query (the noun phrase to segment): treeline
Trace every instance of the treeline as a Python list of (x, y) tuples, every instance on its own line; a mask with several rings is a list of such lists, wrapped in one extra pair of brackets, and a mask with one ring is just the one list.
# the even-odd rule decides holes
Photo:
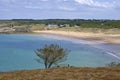
[(76, 26), (84, 28), (101, 28), (105, 29), (116, 28), (120, 28), (120, 20), (91, 20), (77, 19), (50, 19), (40, 20), (26, 19), (15, 19), (11, 20), (0, 20), (0, 27), (1, 25), (4, 26), (16, 26), (29, 25), (27, 26), (34, 25), (42, 25), (40, 24), (50, 25), (50, 24), (59, 26), (62, 25), (69, 25), (69, 27), (73, 27)]

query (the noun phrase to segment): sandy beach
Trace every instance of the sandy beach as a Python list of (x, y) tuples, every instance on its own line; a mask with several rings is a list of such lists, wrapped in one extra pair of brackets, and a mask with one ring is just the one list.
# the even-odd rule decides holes
[(49, 34), (60, 35), (70, 37), (78, 38), (91, 41), (91, 43), (95, 43), (93, 44), (97, 43), (95, 44), (104, 43), (116, 44), (120, 44), (120, 34), (110, 34), (96, 33), (89, 33), (91, 32), (87, 33), (83, 32), (78, 32), (64, 31), (57, 31), (47, 30), (45, 31), (33, 31), (36, 33), (45, 34)]
[(110, 54), (120, 59), (120, 34), (110, 34), (96, 33), (92, 33), (78, 32), (64, 31), (56, 31), (50, 30), (46, 30), (44, 31), (34, 31), (34, 33), (51, 35), (58, 36), (63, 36), (69, 38), (74, 38), (80, 40), (81, 41), (82, 39), (84, 43), (85, 40), (85, 44), (91, 45), (92, 46), (106, 51), (113, 54)]

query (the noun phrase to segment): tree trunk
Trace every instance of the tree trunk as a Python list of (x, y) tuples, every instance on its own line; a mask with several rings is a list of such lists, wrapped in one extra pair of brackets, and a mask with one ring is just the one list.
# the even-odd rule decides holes
[(51, 67), (53, 63), (51, 62), (48, 67), (48, 68), (52, 68)]
[(48, 68), (46, 61), (44, 64), (46, 69)]

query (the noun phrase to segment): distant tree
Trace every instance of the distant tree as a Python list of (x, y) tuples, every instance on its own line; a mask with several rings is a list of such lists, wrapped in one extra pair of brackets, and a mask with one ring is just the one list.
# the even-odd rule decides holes
[(106, 65), (109, 67), (115, 67), (120, 66), (120, 63), (114, 62), (112, 62)]
[(39, 61), (37, 62), (44, 64), (45, 68), (51, 68), (52, 65), (56, 65), (60, 63), (65, 61), (67, 58), (68, 53), (69, 51), (60, 47), (61, 46), (54, 44), (50, 44), (52, 45), (45, 45), (43, 48), (39, 49), (38, 49), (35, 51), (36, 55), (40, 58), (36, 60)]

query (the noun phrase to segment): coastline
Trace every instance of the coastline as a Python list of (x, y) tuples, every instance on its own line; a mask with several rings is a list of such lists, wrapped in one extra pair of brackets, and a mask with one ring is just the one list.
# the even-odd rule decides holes
[(92, 42), (94, 45), (96, 41), (96, 44), (102, 43), (115, 44), (120, 44), (120, 34), (110, 34), (98, 33), (94, 33), (90, 32), (92, 33), (88, 32), (89, 33), (83, 32), (79, 32), (65, 31), (57, 31), (49, 30), (46, 30), (42, 31), (33, 31), (33, 33), (44, 34), (49, 34), (62, 36), (75, 38), (79, 39), (88, 40)]
[(108, 54), (113, 56), (119, 59), (120, 61), (120, 34), (116, 34), (112, 35), (114, 34), (109, 34), (95, 33), (91, 33), (77, 32), (73, 32), (67, 31), (69, 32), (65, 31), (57, 31), (48, 30), (44, 31), (34, 31), (34, 33), (39, 34), (51, 35), (59, 37), (60, 36), (65, 37), (71, 39), (71, 38), (73, 39), (77, 39), (78, 41), (77, 40), (78, 44), (80, 42), (84, 44), (87, 44), (91, 46), (102, 50), (108, 53)]

